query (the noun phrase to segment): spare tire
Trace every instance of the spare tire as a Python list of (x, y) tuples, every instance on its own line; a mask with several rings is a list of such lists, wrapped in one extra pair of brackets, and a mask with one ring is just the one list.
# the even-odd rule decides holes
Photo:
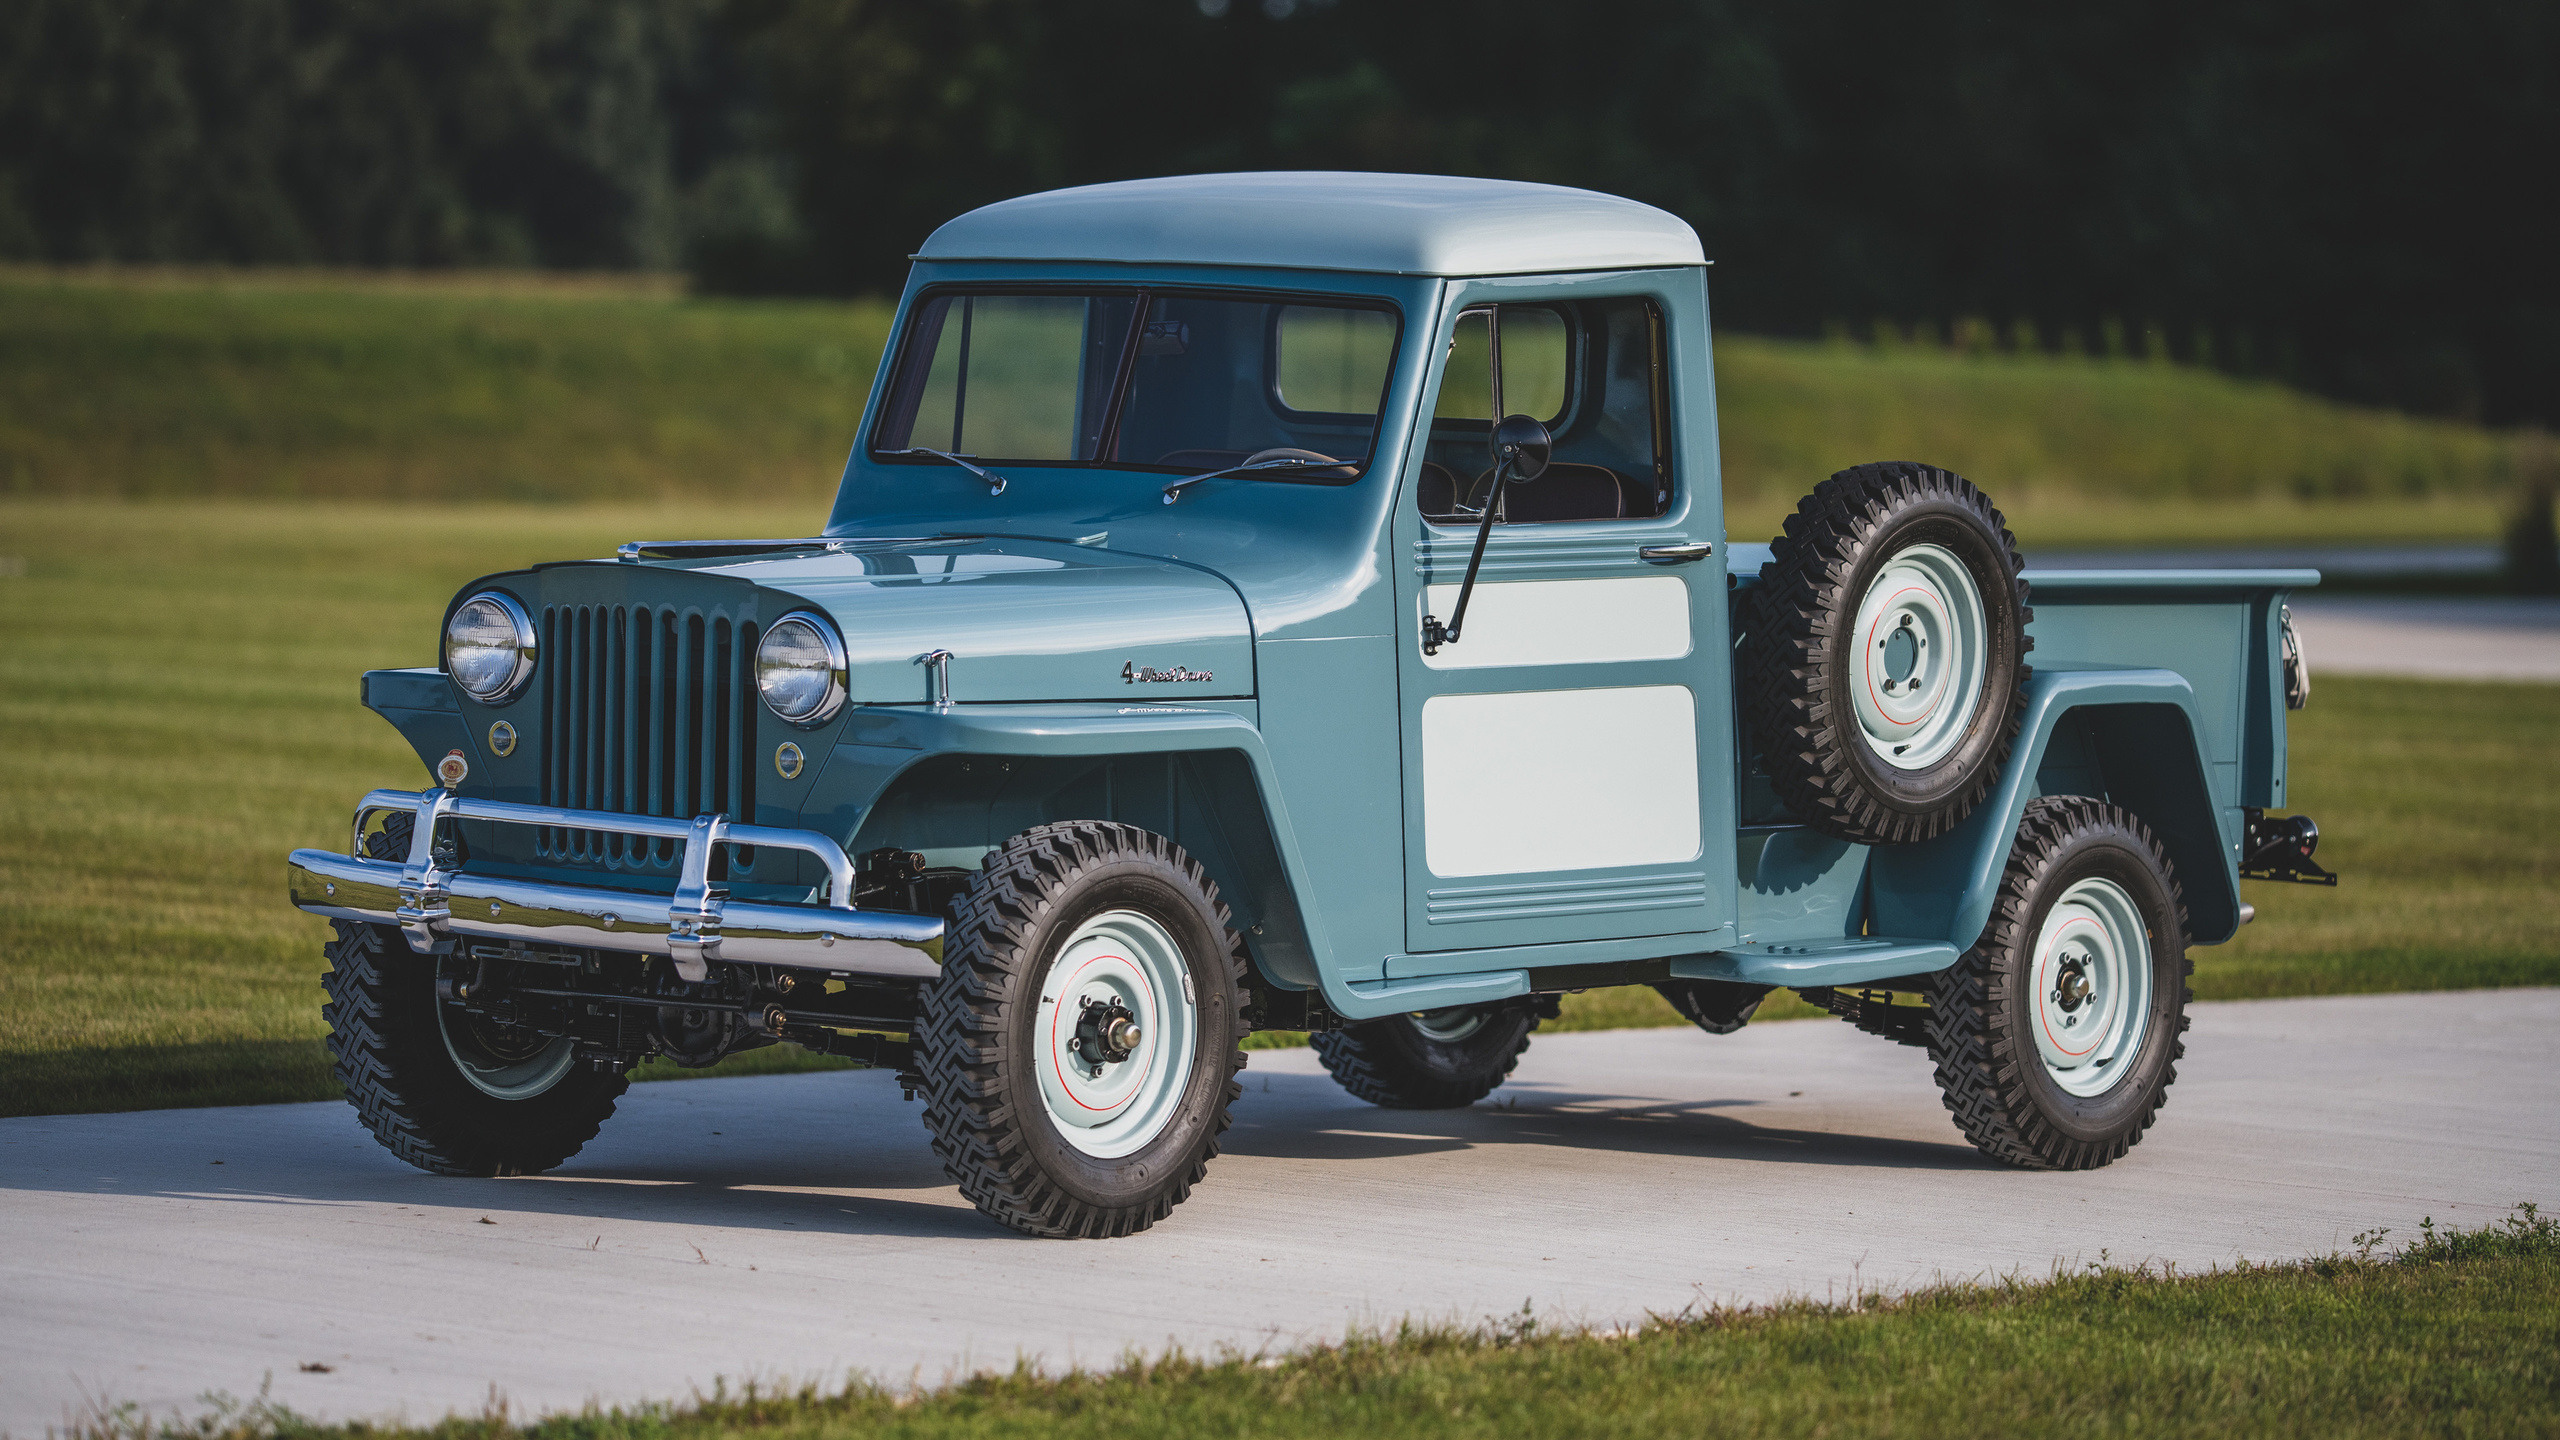
[(1866, 844), (1912, 843), (1941, 835), (1967, 817), (1995, 783), (2010, 754), (2024, 712), (2029, 592), (2013, 537), (1988, 497), (1959, 475), (1909, 461), (1860, 465), (1833, 475), (1799, 503), (1755, 588), (1745, 652), (1746, 709), (1766, 775), (1779, 799), (1804, 823), (1841, 839)]

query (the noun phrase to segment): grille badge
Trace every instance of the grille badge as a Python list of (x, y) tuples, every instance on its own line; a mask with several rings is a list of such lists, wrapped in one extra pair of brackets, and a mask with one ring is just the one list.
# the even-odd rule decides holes
[(497, 720), (490, 726), (488, 737), (491, 752), (498, 757), (503, 758), (511, 755), (518, 741), (514, 727), (507, 720)]
[(785, 781), (794, 780), (802, 773), (805, 763), (803, 753), (797, 745), (786, 741), (776, 748), (773, 761), (776, 773)]

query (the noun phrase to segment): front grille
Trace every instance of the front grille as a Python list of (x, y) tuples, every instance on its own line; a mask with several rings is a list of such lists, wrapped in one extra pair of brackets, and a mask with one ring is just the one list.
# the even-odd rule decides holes
[[(539, 666), (542, 697), (541, 795), (544, 803), (570, 808), (682, 818), (712, 813), (753, 820), (756, 625), (701, 611), (642, 606), (558, 604), (542, 610)], [(539, 852), (544, 859), (670, 870), (682, 853), (680, 842), (599, 831), (547, 828), (539, 832)]]

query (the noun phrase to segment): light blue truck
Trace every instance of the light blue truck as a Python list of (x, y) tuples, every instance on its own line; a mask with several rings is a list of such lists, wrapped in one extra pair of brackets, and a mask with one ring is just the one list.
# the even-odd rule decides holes
[(1771, 545), (1729, 543), (1723, 518), (1705, 256), (1684, 222), (1636, 202), (1546, 185), (1376, 174), (1243, 174), (1119, 183), (1024, 197), (959, 216), (924, 242), (824, 529), (803, 539), (633, 541), (615, 555), (487, 576), (461, 589), (443, 618), (441, 667), (367, 673), (362, 698), (410, 739), (438, 783), (361, 799), (347, 849), (292, 853), (292, 902), (335, 921), (327, 1014), (346, 1092), (384, 1145), (430, 1171), (488, 1175), (548, 1170), (591, 1139), (644, 1058), (698, 1066), (779, 1040), (897, 1070), (954, 1182), (991, 1218), (1038, 1236), (1118, 1236), (1182, 1202), (1218, 1149), (1254, 1029), (1301, 1030), (1350, 1092), (1384, 1106), (1463, 1107), (1496, 1087), (1567, 992), (1647, 984), (1719, 1035), (1786, 986), (1879, 1035), (1928, 1048), (1958, 1128), (1989, 1155), (2026, 1167), (2091, 1168), (2120, 1157), (2153, 1120), (2182, 1051), (2190, 944), (2224, 942), (2249, 916), (2241, 876), (2321, 882), (2314, 827), (2285, 806), (2287, 712), (2309, 689), (2284, 604), (2315, 572), (2029, 572), (1985, 494), (1925, 463), (1862, 464), (1819, 483)]

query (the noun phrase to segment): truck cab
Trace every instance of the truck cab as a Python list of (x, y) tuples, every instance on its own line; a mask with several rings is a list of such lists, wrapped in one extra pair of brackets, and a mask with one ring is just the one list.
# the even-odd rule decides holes
[(2021, 1166), (2107, 1164), (2151, 1123), (2183, 1031), (2187, 944), (2224, 941), (2247, 916), (2238, 877), (2319, 879), (2309, 822), (2265, 819), (2284, 804), (2285, 707), (2307, 688), (2282, 605), (2311, 572), (2030, 573), (1986, 495), (1935, 466), (1887, 461), (1831, 476), (1771, 544), (1731, 542), (1723, 522), (1706, 256), (1685, 222), (1586, 190), (1440, 177), (1321, 173), (1180, 177), (1030, 195), (954, 218), (919, 250), (831, 513), (803, 538), (658, 540), (473, 582), (447, 607), (442, 667), (368, 674), (364, 699), (409, 738), (440, 783), (362, 799), (348, 852), (295, 851), (293, 902), (333, 919), (332, 1020), (342, 1078), (387, 1145), (431, 1169), (503, 1174), (559, 1164), (592, 1134), (639, 1060), (700, 1064), (783, 1039), (898, 1070), (957, 1184), (994, 1219), (1038, 1235), (1118, 1235), (1160, 1219), (1206, 1172), (1252, 1029), (1304, 1030), (1346, 1087), (1384, 1105), (1467, 1105), (1497, 1086), (1566, 991), (1652, 984), (1710, 1034), (1737, 1029), (1768, 990), (1790, 986), (1877, 1034), (1930, 1048), (1969, 1139)]

